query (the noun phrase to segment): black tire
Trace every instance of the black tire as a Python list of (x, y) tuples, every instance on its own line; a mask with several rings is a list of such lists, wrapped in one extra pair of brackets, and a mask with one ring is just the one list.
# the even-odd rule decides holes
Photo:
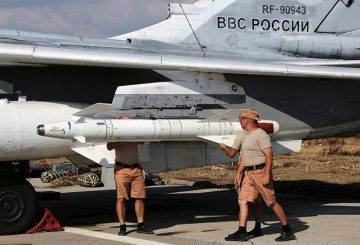
[(26, 180), (20, 177), (15, 175), (10, 176), (2, 177), (0, 181), (0, 235), (4, 235), (19, 234), (24, 233), (30, 228), (34, 225), (35, 216), (38, 210), (38, 202), (37, 195), (34, 189), (30, 183)]

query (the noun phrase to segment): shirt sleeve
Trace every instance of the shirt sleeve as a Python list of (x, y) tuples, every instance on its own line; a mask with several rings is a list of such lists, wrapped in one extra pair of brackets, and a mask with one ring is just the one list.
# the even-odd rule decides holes
[(269, 148), (271, 147), (271, 143), (270, 136), (265, 132), (261, 132), (263, 133), (259, 134), (258, 138), (258, 142), (259, 146), (261, 149), (262, 150), (266, 150), (264, 149)]
[(237, 135), (231, 148), (232, 148), (239, 151), (241, 147), (241, 145), (245, 137), (245, 133), (243, 132)]

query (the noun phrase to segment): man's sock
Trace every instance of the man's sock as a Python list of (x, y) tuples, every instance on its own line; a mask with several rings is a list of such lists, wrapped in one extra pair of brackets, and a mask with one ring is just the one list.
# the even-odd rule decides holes
[(244, 233), (246, 233), (246, 227), (239, 226), (239, 230), (238, 228), (239, 232)]
[(144, 227), (144, 222), (140, 223), (138, 223), (137, 226), (138, 229)]
[(254, 229), (256, 230), (260, 230), (261, 228), (261, 222), (256, 222), (255, 225)]
[(120, 230), (126, 230), (126, 224), (122, 224), (121, 226), (120, 224)]
[(283, 230), (286, 234), (287, 233), (291, 231), (291, 226), (290, 228), (289, 224), (285, 225), (283, 225)]

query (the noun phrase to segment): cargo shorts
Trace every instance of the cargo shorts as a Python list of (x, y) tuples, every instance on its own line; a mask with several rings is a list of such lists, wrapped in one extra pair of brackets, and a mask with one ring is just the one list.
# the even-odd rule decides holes
[(144, 177), (143, 176), (143, 172), (141, 168), (133, 168), (135, 169), (127, 168), (118, 168), (120, 169), (115, 169), (115, 174), (114, 176), (117, 194), (117, 198), (120, 199), (125, 199), (129, 200), (129, 197), (137, 199), (142, 199), (146, 198), (145, 185)]
[(262, 198), (268, 207), (276, 203), (275, 192), (274, 192), (272, 176), (271, 174), (270, 178), (270, 182), (266, 185), (262, 185), (263, 176), (265, 172), (265, 168), (261, 169), (246, 171), (242, 183), (239, 193), (239, 200), (246, 201), (254, 203), (259, 201), (259, 194)]

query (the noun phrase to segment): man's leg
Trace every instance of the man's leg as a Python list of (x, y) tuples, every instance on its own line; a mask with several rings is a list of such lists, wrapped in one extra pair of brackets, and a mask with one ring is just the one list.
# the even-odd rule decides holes
[(266, 186), (262, 185), (263, 173), (264, 170), (254, 170), (253, 174), (256, 187), (256, 188), (262, 197), (262, 198), (265, 202), (273, 211), (283, 226), (283, 231), (279, 237), (274, 240), (279, 241), (287, 241), (296, 239), (296, 238), (287, 222), (286, 216), (283, 209), (279, 203), (277, 203), (275, 196), (275, 192), (274, 192), (272, 179), (271, 179), (269, 184), (265, 185)]
[(287, 221), (285, 213), (283, 209), (280, 204), (276, 202), (275, 204), (271, 206), (272, 209), (279, 220), (283, 226), (284, 226), (288, 224)]
[(255, 226), (252, 230), (247, 233), (249, 238), (252, 238), (262, 236), (263, 234), (261, 230), (262, 214), (261, 204), (261, 200), (259, 197), (254, 203), (254, 210)]
[(127, 235), (126, 230), (126, 223), (125, 225), (126, 217), (126, 202), (129, 198), (128, 192), (130, 179), (129, 180), (128, 170), (126, 169), (119, 169), (115, 174), (115, 181), (117, 193), (116, 208), (116, 210), (118, 218), (120, 225), (120, 229), (118, 235), (123, 236)]
[(257, 201), (255, 202), (254, 203), (254, 214), (255, 222), (257, 223), (261, 223), (262, 221), (263, 214), (262, 213), (261, 205), (261, 201)]
[(125, 222), (126, 218), (126, 199), (124, 198), (117, 198), (116, 205), (116, 211), (120, 225), (120, 229), (117, 235), (124, 236), (127, 234), (126, 231), (126, 226)]
[(230, 241), (247, 241), (248, 239), (246, 228), (249, 211), (249, 207), (248, 202), (252, 202), (256, 200), (258, 195), (258, 193), (254, 188), (252, 182), (253, 182), (251, 178), (249, 178), (248, 174), (245, 174), (243, 179), (242, 182), (241, 188), (238, 192), (239, 197), (238, 198), (238, 202), (240, 210), (239, 211), (239, 227), (237, 231), (225, 237), (225, 240)]
[(137, 222), (140, 223), (144, 223), (144, 219), (145, 205), (144, 199), (140, 198), (139, 198), (135, 200), (135, 211), (137, 219)]
[(249, 206), (247, 201), (239, 200), (239, 205), (240, 209), (239, 216), (239, 227), (244, 227), (246, 229), (248, 217), (249, 211)]
[(275, 202), (272, 206), (271, 204), (270, 206), (281, 223), (283, 228), (283, 231), (280, 236), (275, 239), (275, 241), (284, 241), (295, 240), (296, 238), (292, 230), (287, 221), (285, 213), (283, 209), (279, 203)]
[(225, 238), (226, 241), (247, 241), (248, 239), (247, 233), (246, 230), (247, 220), (249, 209), (248, 202), (243, 200), (240, 200), (239, 198), (238, 202), (240, 210), (239, 211), (239, 227), (237, 231), (231, 234), (230, 234), (226, 237)]
[(135, 211), (137, 218), (137, 223), (138, 223), (137, 227), (137, 231), (138, 233), (149, 234), (154, 234), (153, 230), (144, 224), (145, 203), (145, 199), (143, 198), (137, 198), (135, 201)]
[(123, 198), (118, 198), (116, 202), (116, 210), (118, 218), (120, 225), (124, 225), (125, 224), (126, 216), (126, 200)]
[(154, 234), (153, 230), (144, 224), (145, 202), (146, 194), (145, 189), (145, 185), (144, 180), (141, 169), (135, 169), (131, 171), (133, 175), (132, 178), (133, 180), (131, 184), (131, 195), (135, 200), (135, 211), (137, 218), (138, 225), (137, 226), (137, 231), (138, 233), (149, 234)]

